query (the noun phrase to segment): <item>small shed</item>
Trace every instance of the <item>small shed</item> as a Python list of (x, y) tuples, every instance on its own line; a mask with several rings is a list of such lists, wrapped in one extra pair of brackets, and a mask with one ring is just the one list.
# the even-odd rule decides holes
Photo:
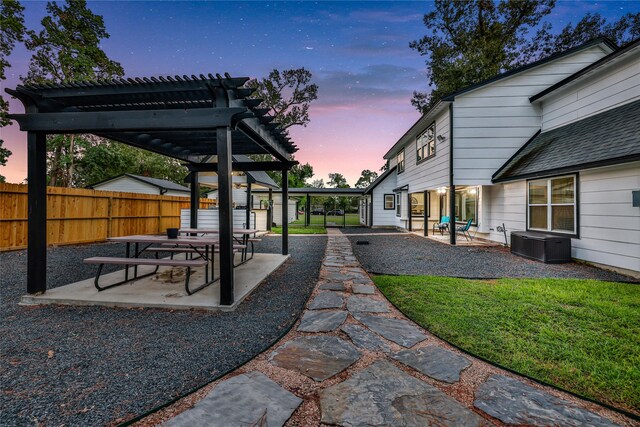
[(123, 174), (97, 183), (89, 186), (88, 188), (104, 191), (113, 191), (160, 195), (190, 197), (190, 189), (171, 181), (163, 179), (142, 176), (131, 174)]

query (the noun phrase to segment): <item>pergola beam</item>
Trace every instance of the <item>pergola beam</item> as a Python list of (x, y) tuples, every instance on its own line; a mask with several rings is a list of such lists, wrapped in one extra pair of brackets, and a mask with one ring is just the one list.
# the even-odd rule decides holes
[[(279, 171), (292, 169), (290, 168), (299, 162), (292, 162), (265, 161), (261, 162), (234, 162), (232, 165), (232, 170), (245, 172), (250, 171), (272, 171), (277, 170)], [(190, 171), (201, 172), (218, 172), (218, 163), (190, 163), (186, 165)]]
[(10, 114), (10, 118), (18, 122), (21, 130), (26, 131), (61, 133), (83, 133), (108, 132), (116, 130), (120, 132), (141, 131), (148, 132), (168, 130), (190, 130), (209, 129), (213, 131), (218, 127), (228, 126), (235, 115), (245, 112), (246, 108), (208, 108), (186, 109), (150, 110), (116, 111), (86, 111), (51, 113), (21, 114)]

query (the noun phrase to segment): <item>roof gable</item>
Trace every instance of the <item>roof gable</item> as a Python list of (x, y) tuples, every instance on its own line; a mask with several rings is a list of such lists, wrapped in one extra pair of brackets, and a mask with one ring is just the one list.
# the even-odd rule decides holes
[(589, 168), (640, 160), (640, 119), (640, 101), (635, 101), (548, 131), (537, 134), (526, 144), (493, 175), (492, 182), (502, 182), (548, 175), (558, 173), (567, 173)]

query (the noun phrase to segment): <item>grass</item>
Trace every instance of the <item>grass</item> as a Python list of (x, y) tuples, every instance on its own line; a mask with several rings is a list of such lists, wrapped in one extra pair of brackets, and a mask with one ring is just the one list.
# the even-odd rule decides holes
[(640, 286), (632, 284), (570, 279), (504, 279), (487, 281), (425, 276), (377, 276), (373, 280), (387, 298), (411, 319), (433, 333), (461, 348), (507, 368), (587, 397), (636, 413), (640, 411)]
[[(342, 226), (345, 220), (347, 226), (354, 226), (360, 225), (359, 213), (347, 213), (345, 219), (341, 216), (327, 216), (327, 223), (333, 222), (337, 225)], [(324, 215), (311, 215), (310, 218), (311, 218), (310, 225), (312, 226), (316, 225), (323, 226), (324, 224)], [(299, 215), (299, 219), (291, 223), (290, 226), (304, 226), (304, 215)]]
[[(289, 226), (289, 234), (326, 234), (326, 229), (322, 227), (306, 227), (308, 228), (300, 227), (293, 227)], [(282, 227), (272, 227), (271, 232), (275, 234), (282, 234)]]

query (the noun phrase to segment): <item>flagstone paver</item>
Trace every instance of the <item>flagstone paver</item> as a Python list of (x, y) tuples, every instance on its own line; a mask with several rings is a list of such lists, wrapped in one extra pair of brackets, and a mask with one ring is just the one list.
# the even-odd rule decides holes
[(283, 425), (302, 402), (302, 400), (283, 388), (265, 375), (256, 371), (236, 376), (221, 382), (202, 400), (197, 403), (192, 409), (182, 413), (165, 424), (167, 427), (216, 426), (237, 426), (262, 425), (259, 420), (263, 419), (269, 427)]
[(472, 411), (466, 408), (434, 387), (407, 374), (387, 361), (378, 361), (369, 367), (356, 373), (349, 379), (320, 392), (320, 403), (323, 423), (341, 426), (426, 426), (430, 425), (445, 426), (480, 426), (484, 424), (484, 420)]
[(453, 383), (459, 381), (461, 372), (472, 364), (467, 358), (446, 349), (436, 346), (430, 346), (414, 350), (404, 350), (391, 356), (406, 365), (407, 365), (432, 378), (449, 383)]
[(270, 362), (281, 367), (299, 372), (317, 381), (321, 381), (333, 376), (342, 371), (359, 359), (361, 354), (354, 346), (342, 339), (334, 336), (319, 335), (300, 337), (290, 340), (272, 352), (269, 358)]
[(369, 315), (356, 312), (351, 314), (360, 322), (370, 329), (387, 339), (405, 347), (409, 348), (426, 339), (427, 337), (418, 327), (406, 320), (400, 319), (380, 317), (381, 316)]
[(327, 291), (319, 292), (313, 300), (309, 303), (308, 308), (314, 310), (322, 309), (341, 308), (344, 303), (344, 298), (339, 294), (335, 292)]
[(354, 312), (386, 313), (390, 312), (389, 304), (384, 301), (374, 299), (370, 297), (354, 295), (349, 297), (347, 303), (347, 310), (353, 313)]
[(371, 295), (375, 294), (375, 288), (373, 285), (365, 284), (357, 284), (353, 283), (352, 288), (353, 293), (358, 294), (364, 294)]
[(342, 282), (327, 282), (320, 285), (319, 288), (321, 290), (342, 291), (346, 291), (346, 287), (344, 283)]
[(578, 407), (569, 401), (557, 398), (545, 392), (525, 384), (515, 379), (502, 375), (494, 375), (481, 385), (476, 393), (474, 406), (479, 409), (507, 424), (523, 424), (535, 426), (579, 426), (608, 427), (618, 425), (594, 413)]
[(329, 311), (324, 311), (307, 310), (303, 314), (298, 330), (302, 332), (327, 332), (332, 331), (339, 327), (346, 319), (347, 315), (346, 311), (339, 310)]
[(341, 330), (345, 332), (356, 346), (362, 349), (376, 351), (389, 352), (391, 347), (379, 336), (368, 329), (359, 325), (351, 324), (346, 324), (341, 327)]
[[(306, 332), (305, 336), (285, 337), (280, 345), (268, 355), (268, 362), (285, 370), (295, 371), (316, 381), (317, 389), (303, 394), (310, 399), (320, 398), (320, 412), (313, 422), (341, 426), (475, 426), (494, 425), (498, 420), (506, 424), (522, 424), (538, 426), (614, 426), (612, 422), (569, 401), (557, 398), (544, 391), (503, 375), (494, 375), (484, 382), (470, 370), (470, 379), (480, 381), (479, 386), (472, 381), (460, 381), (460, 372), (472, 365), (472, 359), (450, 351), (435, 340), (425, 347), (403, 350), (391, 355), (391, 347), (386, 339), (409, 349), (428, 338), (422, 329), (406, 319), (366, 313), (374, 311), (392, 312), (390, 302), (364, 295), (375, 295), (375, 287), (353, 256), (350, 243), (338, 230), (328, 229), (329, 238), (318, 286), (321, 290), (309, 304), (296, 331)], [(218, 384), (207, 398), (171, 421), (171, 426), (203, 425), (282, 425), (293, 414), (291, 425), (310, 425), (307, 411), (294, 412), (300, 400), (257, 371), (233, 377)], [(336, 383), (333, 377), (361, 360), (362, 355), (358, 349), (379, 353), (366, 355), (379, 360), (364, 368), (352, 367), (347, 380)], [(411, 368), (436, 380), (458, 384), (443, 391), (411, 375)], [(261, 368), (260, 362), (253, 365), (287, 386), (287, 375)], [(474, 396), (473, 408), (468, 400), (464, 405), (455, 399), (465, 396)], [(389, 359), (394, 359), (407, 366), (406, 372), (393, 364)], [(335, 335), (338, 326), (351, 342)], [(345, 323), (349, 314), (360, 323)], [(346, 303), (347, 310), (336, 310)], [(330, 378), (331, 385), (322, 382)], [(291, 388), (296, 394), (301, 388)]]

